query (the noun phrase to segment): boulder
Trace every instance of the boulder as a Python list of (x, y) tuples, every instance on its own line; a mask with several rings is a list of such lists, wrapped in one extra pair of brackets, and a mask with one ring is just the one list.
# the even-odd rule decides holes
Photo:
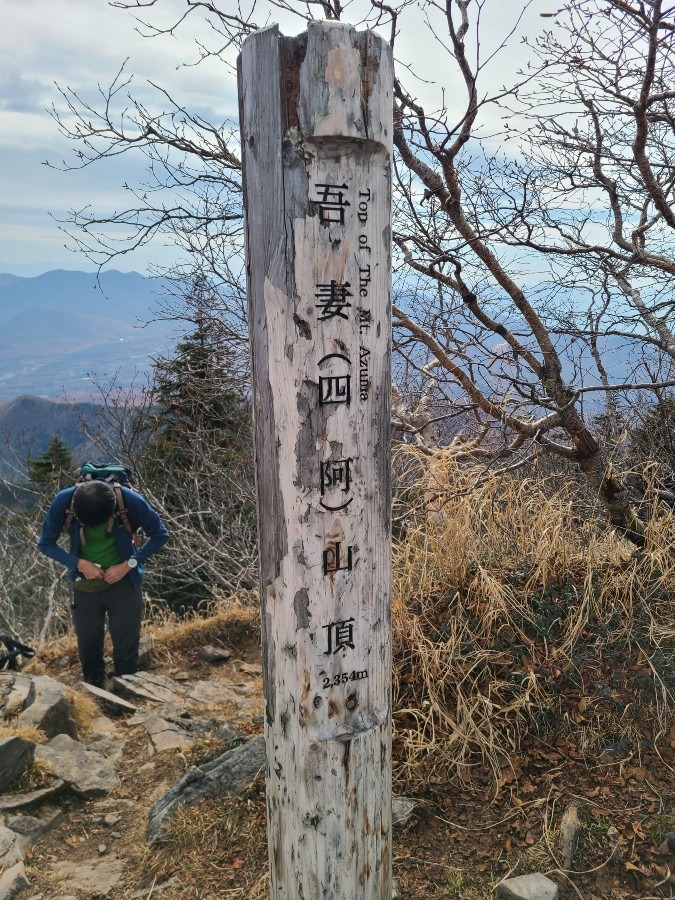
[(64, 733), (54, 738), (47, 744), (36, 748), (36, 758), (48, 763), (55, 774), (76, 794), (85, 799), (89, 799), (107, 794), (117, 786), (118, 782), (113, 763), (97, 752), (89, 750), (80, 743)]
[(15, 672), (6, 672), (0, 672), (0, 716), (6, 718), (16, 714), (23, 709), (28, 697), (31, 686), (31, 680), (30, 676)]
[(4, 792), (13, 783), (33, 764), (35, 745), (32, 741), (16, 736), (0, 739), (0, 793)]
[(504, 880), (496, 887), (496, 895), (503, 900), (558, 900), (559, 894), (557, 885), (541, 873), (533, 873)]
[(148, 828), (148, 840), (151, 845), (167, 838), (171, 820), (176, 811), (182, 806), (191, 805), (204, 798), (215, 798), (243, 793), (251, 784), (260, 770), (265, 767), (266, 755), (263, 736), (258, 736), (244, 744), (226, 752), (213, 761), (190, 769), (173, 787), (157, 800), (150, 810)]
[(23, 860), (25, 854), (19, 843), (19, 836), (8, 827), (0, 825), (0, 871), (4, 868), (10, 867)]
[(8, 816), (5, 824), (18, 836), (18, 843), (23, 851), (30, 849), (37, 841), (41, 837), (51, 829), (62, 823), (65, 817), (63, 811), (58, 808), (45, 807), (39, 811), (38, 815), (19, 814)]
[(29, 792), (4, 795), (0, 799), (0, 811), (7, 811), (26, 808), (39, 803), (46, 799), (53, 797), (61, 791), (65, 785), (63, 780), (57, 779), (49, 787)]
[(29, 881), (25, 873), (23, 862), (19, 862), (7, 869), (0, 875), (0, 900), (13, 900), (18, 894), (31, 886)]
[(61, 734), (66, 734), (73, 738), (77, 738), (77, 726), (71, 714), (71, 708), (66, 689), (62, 684), (48, 676), (43, 675), (31, 677), (31, 685), (25, 707), (18, 717), (18, 723), (25, 725), (35, 727), (42, 731), (49, 739)]

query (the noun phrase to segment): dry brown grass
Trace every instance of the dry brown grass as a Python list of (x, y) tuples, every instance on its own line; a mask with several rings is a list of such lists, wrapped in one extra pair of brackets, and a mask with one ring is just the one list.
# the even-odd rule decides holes
[(85, 734), (92, 730), (94, 720), (102, 714), (100, 706), (92, 696), (76, 690), (70, 689), (67, 693), (71, 714), (76, 724), (79, 734)]
[[(172, 611), (161, 601), (146, 598), (144, 633), (152, 635), (154, 642), (153, 652), (168, 657), (174, 651), (210, 643), (221, 645), (236, 639), (241, 632), (256, 633), (260, 630), (256, 594), (243, 592), (233, 596), (219, 597), (204, 605), (200, 610), (180, 615)], [(24, 668), (38, 675), (52, 670), (62, 659), (71, 665), (77, 664), (77, 642), (74, 634), (72, 630), (40, 648), (38, 660), (34, 660)], [(106, 654), (111, 652), (110, 640), (106, 635)]]
[[(652, 672), (652, 735), (656, 741), (673, 719), (672, 687), (659, 670), (658, 651), (675, 641), (675, 526), (671, 514), (654, 506), (649, 520), (646, 546), (641, 553), (600, 523), (576, 515), (574, 498), (561, 480), (493, 476), (482, 467), (459, 464), (450, 453), (430, 459), (406, 448), (397, 460), (398, 470), (410, 473), (409, 488), (401, 494), (396, 516), (403, 534), (395, 543), (393, 606), (396, 713), (396, 739), (407, 761), (398, 771), (405, 779), (444, 781), (456, 776), (468, 778), (472, 764), (488, 761), (497, 777), (528, 731), (564, 721), (565, 715), (592, 751), (617, 732), (623, 736), (638, 728), (629, 716), (618, 722), (607, 704), (590, 697), (589, 673), (601, 676), (606, 653), (640, 654), (646, 672)], [(573, 693), (577, 709), (565, 707), (564, 697)]]
[[(180, 887), (174, 896), (198, 896), (206, 872), (213, 896), (225, 896), (242, 900), (262, 900), (269, 895), (265, 830), (264, 780), (261, 775), (243, 797), (226, 797), (215, 800), (205, 800), (196, 805), (180, 809), (174, 818), (167, 841), (154, 847), (141, 849), (134, 861), (138, 870), (143, 872), (144, 878), (159, 884), (180, 872)], [(174, 890), (168, 890), (166, 895), (173, 898)]]
[(257, 633), (259, 629), (259, 621), (257, 595), (249, 593), (215, 599), (197, 612), (186, 615), (179, 615), (160, 604), (149, 602), (146, 614), (146, 630), (153, 634), (156, 649), (170, 651), (176, 649), (183, 649), (208, 643), (223, 644), (236, 639), (240, 631)]
[(13, 719), (8, 719), (0, 722), (0, 740), (6, 739), (12, 737), (19, 737), (37, 744), (45, 743), (47, 739), (44, 733), (36, 727), (22, 724)]

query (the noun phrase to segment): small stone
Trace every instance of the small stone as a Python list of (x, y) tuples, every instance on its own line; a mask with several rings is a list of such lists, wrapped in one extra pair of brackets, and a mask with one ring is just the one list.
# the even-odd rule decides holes
[(417, 801), (411, 798), (404, 797), (400, 798), (393, 797), (392, 802), (392, 820), (394, 828), (402, 828), (409, 824), (413, 813), (417, 805)]
[(395, 880), (392, 880), (392, 900), (402, 900), (402, 895)]
[(674, 831), (668, 833), (663, 837), (670, 851), (675, 853), (675, 831)]
[(162, 892), (172, 887), (177, 884), (178, 880), (177, 876), (174, 876), (167, 881), (160, 884), (153, 883), (150, 887), (140, 891), (138, 891), (131, 895), (131, 900), (140, 900), (140, 898), (146, 898)]
[(199, 649), (198, 656), (205, 661), (213, 663), (218, 662), (225, 661), (231, 658), (232, 652), (224, 648), (218, 647), (211, 645), (207, 645)]
[(239, 666), (239, 670), (245, 674), (256, 676), (262, 676), (262, 665), (258, 664), (242, 663)]
[(503, 900), (558, 900), (559, 894), (557, 885), (541, 873), (534, 873), (504, 880), (496, 887), (496, 895)]
[(118, 815), (108, 814), (103, 818), (103, 822), (106, 826), (111, 827), (118, 823), (121, 817)]
[(107, 851), (107, 845), (104, 843), (102, 843), (98, 845), (98, 850), (99, 854), (104, 855)]
[(612, 858), (617, 859), (621, 859), (623, 853), (621, 848), (619, 831), (614, 826), (610, 826), (607, 831), (607, 839), (610, 845), (613, 849)]

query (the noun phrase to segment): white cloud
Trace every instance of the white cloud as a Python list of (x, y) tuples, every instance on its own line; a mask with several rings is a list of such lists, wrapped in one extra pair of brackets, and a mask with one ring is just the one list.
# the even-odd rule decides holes
[[(69, 86), (94, 106), (99, 85), (108, 86), (127, 57), (129, 73), (134, 73), (133, 92), (152, 109), (160, 110), (166, 102), (147, 82), (160, 85), (189, 110), (217, 123), (237, 116), (236, 84), (232, 72), (236, 51), (230, 50), (226, 64), (214, 60), (188, 68), (181, 64), (198, 60), (195, 37), (214, 50), (223, 43), (197, 12), (175, 34), (152, 39), (141, 37), (132, 13), (111, 7), (107, 0), (0, 0), (0, 220), (6, 223), (21, 220), (20, 231), (7, 230), (2, 237), (9, 242), (0, 253), (0, 269), (29, 267), (41, 259), (59, 260), (69, 268), (87, 265), (83, 257), (71, 257), (61, 248), (63, 237), (46, 212), (63, 218), (69, 208), (90, 204), (98, 210), (124, 207), (127, 199), (120, 186), (140, 174), (141, 163), (128, 154), (112, 166), (103, 166), (67, 176), (41, 166), (46, 157), (57, 163), (71, 152), (73, 146), (61, 137), (47, 110), (53, 102), (61, 111), (65, 107), (53, 83)], [(408, 9), (398, 41), (397, 56), (410, 64), (419, 77), (446, 84), (450, 63), (443, 49), (423, 26), (420, 10)], [(485, 5), (483, 57), (497, 48), (522, 7), (522, 3), (494, 0)], [(187, 10), (184, 0), (165, 0), (142, 12), (156, 24), (169, 25)], [(494, 85), (505, 79), (524, 61), (516, 40), (515, 47), (492, 64)], [(542, 24), (537, 13), (550, 7), (546, 0), (533, 0), (522, 26), (531, 32)], [(258, 26), (279, 20), (279, 11), (259, 0), (255, 13)], [(282, 32), (291, 36), (305, 29), (302, 19), (285, 14), (279, 22)], [(440, 89), (411, 80), (426, 103), (440, 102)], [(370, 3), (356, 0), (347, 8), (351, 20), (358, 23)], [(143, 270), (152, 250), (121, 263)], [(453, 94), (463, 97), (463, 87), (457, 78), (450, 87)], [(166, 257), (170, 251), (159, 247), (154, 256)], [(221, 0), (222, 9), (231, 10), (231, 0)]]

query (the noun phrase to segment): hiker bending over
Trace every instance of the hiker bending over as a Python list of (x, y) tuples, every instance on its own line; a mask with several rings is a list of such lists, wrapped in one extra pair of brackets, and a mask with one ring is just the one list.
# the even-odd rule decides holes
[[(114, 670), (117, 676), (137, 672), (143, 606), (142, 593), (143, 563), (167, 542), (169, 533), (157, 514), (137, 492), (102, 481), (91, 480), (59, 492), (48, 509), (37, 546), (46, 555), (67, 567), (71, 580), (71, 607), (84, 681), (104, 688), (105, 676), (103, 648), (106, 614), (113, 647)], [(135, 529), (142, 529), (147, 541), (142, 547), (134, 546), (130, 521)], [(58, 546), (57, 541), (66, 525), (70, 539), (70, 552)]]

